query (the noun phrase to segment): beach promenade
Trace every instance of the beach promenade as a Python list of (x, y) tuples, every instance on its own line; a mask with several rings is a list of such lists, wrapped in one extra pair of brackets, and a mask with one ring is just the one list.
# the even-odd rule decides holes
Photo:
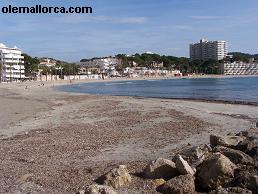
[[(104, 96), (81, 94), (65, 93), (54, 90), (54, 86), (70, 83), (61, 81), (59, 82), (48, 82), (43, 85), (38, 82), (0, 84), (0, 158), (1, 162), (0, 187), (0, 193), (14, 192), (23, 190), (31, 190), (35, 193), (72, 193), (88, 184), (92, 184), (93, 180), (118, 164), (126, 164), (131, 173), (137, 172), (150, 161), (159, 157), (169, 158), (179, 151), (184, 148), (209, 142), (209, 133), (224, 135), (247, 129), (256, 124), (258, 117), (258, 111), (257, 106), (253, 106), (232, 104), (209, 102), (144, 98)], [(143, 191), (141, 179), (131, 185), (131, 190)]]

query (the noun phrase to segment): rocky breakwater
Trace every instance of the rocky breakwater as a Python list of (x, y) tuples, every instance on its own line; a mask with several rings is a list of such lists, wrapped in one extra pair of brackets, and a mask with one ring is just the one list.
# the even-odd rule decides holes
[[(197, 147), (193, 147), (176, 154), (173, 158), (169, 159), (158, 158), (157, 160), (150, 162), (142, 172), (141, 179), (148, 180), (152, 182), (154, 186), (153, 193), (172, 194), (192, 194), (197, 193), (220, 194), (258, 194), (258, 128), (253, 128), (234, 135), (224, 136), (210, 135), (210, 145), (204, 145)], [(107, 173), (96, 180), (97, 184), (87, 186), (77, 193), (84, 194), (104, 194), (127, 193), (131, 191), (126, 192), (126, 188), (131, 185), (135, 175), (130, 174), (125, 166), (121, 165)], [(122, 193), (120, 188), (125, 188)]]

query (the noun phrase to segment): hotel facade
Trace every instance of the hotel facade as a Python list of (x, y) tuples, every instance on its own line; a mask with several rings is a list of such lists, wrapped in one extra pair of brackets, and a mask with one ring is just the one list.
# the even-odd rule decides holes
[(234, 62), (230, 63), (225, 63), (224, 66), (224, 74), (227, 75), (258, 75), (258, 62), (251, 62), (247, 63), (243, 62)]
[(82, 68), (84, 73), (85, 72), (89, 73), (88, 71), (94, 70), (95, 71), (99, 71), (99, 73), (104, 72), (115, 70), (116, 66), (119, 64), (119, 60), (117, 58), (113, 57), (104, 57), (102, 58), (84, 59), (81, 60), (80, 64), (81, 70)]
[(5, 46), (6, 45), (0, 43), (0, 81), (7, 82), (15, 81), (19, 81), (25, 78), (25, 71), (24, 62), (24, 58), (22, 55), (22, 51), (16, 47), (12, 48), (9, 48)]
[(209, 41), (206, 39), (201, 39), (199, 43), (190, 44), (190, 59), (193, 60), (204, 60), (204, 61), (212, 59), (215, 60), (221, 60), (227, 57), (228, 51), (228, 45), (226, 41)]

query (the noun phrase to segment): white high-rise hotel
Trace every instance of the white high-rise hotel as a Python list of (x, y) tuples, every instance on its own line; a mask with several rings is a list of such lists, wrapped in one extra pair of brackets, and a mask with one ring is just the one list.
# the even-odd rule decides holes
[(16, 47), (12, 48), (9, 48), (5, 46), (6, 45), (0, 43), (0, 81), (16, 81), (21, 80), (25, 78), (24, 58), (21, 54), (22, 54), (21, 50)]
[(224, 59), (227, 56), (228, 52), (228, 45), (226, 41), (209, 41), (206, 39), (202, 39), (201, 38), (200, 43), (190, 44), (190, 56), (191, 60), (210, 60), (208, 59), (220, 60)]

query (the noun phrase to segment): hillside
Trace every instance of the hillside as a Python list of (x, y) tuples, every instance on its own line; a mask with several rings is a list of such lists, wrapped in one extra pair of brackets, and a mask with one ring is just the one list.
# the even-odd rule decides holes
[(252, 58), (255, 58), (253, 59), (258, 60), (258, 54), (251, 54), (239, 52), (232, 52), (230, 53), (229, 54), (229, 55), (233, 55), (235, 57), (232, 57), (236, 60), (247, 61)]

